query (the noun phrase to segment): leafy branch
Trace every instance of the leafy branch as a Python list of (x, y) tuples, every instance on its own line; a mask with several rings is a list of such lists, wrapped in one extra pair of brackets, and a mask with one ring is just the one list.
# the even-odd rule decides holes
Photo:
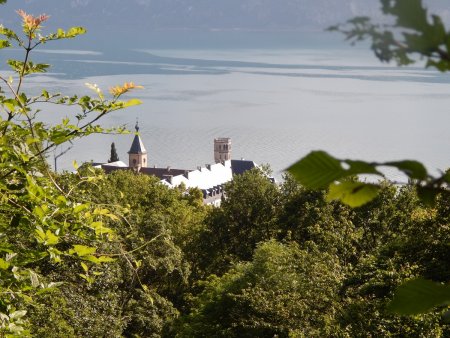
[[(8, 64), (17, 77), (17, 86), (12, 77), (0, 76), (1, 83), (5, 85), (6, 93), (0, 89), (0, 118), (0, 269), (2, 277), (0, 281), (0, 335), (17, 336), (26, 334), (26, 311), (19, 310), (17, 306), (23, 306), (23, 300), (33, 304), (32, 295), (51, 287), (39, 282), (39, 274), (35, 267), (37, 262), (45, 259), (52, 264), (58, 264), (64, 259), (73, 259), (98, 264), (110, 262), (113, 258), (96, 251), (97, 246), (115, 238), (114, 231), (106, 225), (108, 221), (118, 222), (119, 218), (111, 211), (92, 202), (80, 203), (78, 197), (71, 194), (75, 186), (63, 187), (58, 184), (46, 160), (47, 153), (56, 146), (95, 133), (123, 132), (123, 128), (104, 129), (96, 123), (108, 113), (142, 103), (135, 99), (121, 101), (121, 97), (132, 89), (141, 88), (131, 82), (110, 88), (111, 99), (107, 99), (96, 85), (87, 85), (96, 92), (97, 97), (83, 96), (63, 96), (58, 93), (50, 93), (44, 88), (39, 96), (29, 97), (22, 89), (25, 79), (32, 74), (46, 72), (50, 65), (31, 61), (30, 56), (34, 49), (50, 41), (73, 38), (86, 32), (84, 28), (74, 27), (66, 31), (58, 29), (56, 33), (41, 36), (41, 24), (48, 19), (48, 15), (33, 16), (20, 10), (16, 11), (22, 19), (23, 39), (11, 29), (0, 26), (0, 49), (17, 46), (25, 51), (23, 60), (7, 60)], [(66, 116), (59, 124), (47, 125), (37, 120), (42, 104), (62, 105), (79, 108), (81, 112), (75, 115), (76, 123)], [(83, 263), (84, 274), (79, 276), (92, 284), (95, 273), (89, 274), (87, 265)], [(94, 171), (83, 179), (90, 182), (103, 178)]]
[(404, 173), (409, 180), (409, 182), (415, 186), (419, 197), (422, 202), (428, 205), (433, 205), (438, 194), (450, 194), (450, 171), (444, 173), (439, 177), (434, 177), (429, 174), (423, 164), (417, 161), (409, 160), (390, 162), (368, 162), (345, 159), (339, 159), (335, 158), (323, 151), (314, 151), (287, 169), (305, 188), (315, 189), (321, 189), (330, 188), (327, 197), (329, 201), (336, 199), (352, 207), (359, 207), (373, 200), (377, 195), (380, 188), (380, 183), (368, 183), (357, 181), (349, 181), (350, 178), (359, 175), (372, 175), (381, 179), (385, 179), (385, 175), (379, 170), (379, 167), (390, 167), (395, 168)]

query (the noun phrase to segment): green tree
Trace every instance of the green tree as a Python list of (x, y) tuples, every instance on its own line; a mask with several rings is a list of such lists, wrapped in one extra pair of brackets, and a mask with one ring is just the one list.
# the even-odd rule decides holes
[[(93, 133), (108, 132), (95, 123), (109, 112), (139, 103), (139, 100), (119, 101), (120, 97), (136, 85), (130, 83), (115, 87), (111, 92), (112, 98), (108, 101), (96, 85), (89, 86), (96, 92), (97, 98), (72, 96), (65, 96), (42, 89), (41, 95), (29, 96), (23, 91), (23, 84), (28, 76), (46, 71), (50, 65), (31, 62), (32, 51), (41, 45), (57, 40), (73, 38), (86, 32), (82, 27), (73, 27), (66, 31), (61, 29), (46, 35), (41, 34), (41, 25), (49, 16), (41, 15), (36, 17), (18, 10), (22, 20), (23, 36), (6, 27), (0, 26), (0, 48), (18, 47), (24, 51), (24, 60), (10, 60), (6, 61), (15, 75), (8, 77), (0, 76), (0, 200), (0, 272), (0, 335), (27, 336), (27, 307), (35, 305), (39, 294), (53, 289), (57, 284), (47, 282), (37, 266), (38, 261), (56, 265), (67, 259), (75, 259), (78, 265), (85, 266), (111, 261), (100, 249), (102, 243), (114, 237), (113, 231), (103, 225), (106, 220), (118, 218), (108, 210), (74, 197), (73, 190), (64, 190), (56, 182), (54, 173), (50, 170), (46, 160), (47, 153), (59, 145)], [(39, 121), (40, 111), (45, 104), (52, 105), (63, 105), (80, 108), (72, 117), (62, 118), (60, 124), (48, 125)], [(93, 183), (103, 178), (93, 174), (83, 179)], [(81, 274), (88, 282), (93, 277)]]
[(179, 337), (285, 337), (330, 336), (338, 333), (330, 326), (337, 306), (337, 292), (343, 275), (343, 271), (334, 255), (322, 252), (313, 244), (302, 250), (296, 243), (281, 244), (275, 241), (258, 244), (251, 262), (237, 264), (220, 278), (212, 275), (203, 284), (204, 291), (193, 300), (195, 305), (190, 314), (181, 318), (173, 335)]
[(277, 186), (270, 181), (264, 172), (258, 169), (254, 169), (237, 176), (224, 187), (225, 195), (220, 208), (212, 209), (207, 218), (205, 230), (200, 235), (198, 246), (203, 255), (199, 260), (202, 271), (207, 275), (213, 271), (218, 273), (227, 271), (231, 263), (235, 263), (242, 260), (250, 260), (257, 243), (276, 237), (277, 229), (276, 217), (280, 203), (280, 192)]
[(116, 149), (115, 144), (113, 141), (111, 145), (110, 157), (108, 161), (108, 163), (116, 162), (120, 160), (119, 159)]
[[(97, 336), (96, 332), (109, 332), (108, 336), (153, 337), (160, 336), (165, 325), (176, 318), (184, 302), (184, 293), (188, 289), (191, 266), (195, 263), (195, 255), (191, 253), (195, 247), (193, 242), (204, 218), (204, 207), (198, 204), (196, 199), (180, 190), (167, 188), (155, 177), (140, 174), (127, 170), (119, 170), (110, 174), (103, 180), (95, 185), (80, 179), (93, 169), (87, 166), (75, 174), (66, 174), (59, 177), (57, 182), (66, 189), (76, 186), (76, 195), (91, 203), (98, 204), (113, 210), (121, 217), (119, 221), (105, 223), (104, 225), (114, 230), (116, 238), (107, 244), (109, 251), (116, 259), (104, 267), (96, 267), (91, 273), (101, 273), (87, 289), (80, 289), (78, 293), (63, 295), (62, 302), (69, 304), (65, 309), (75, 312), (79, 308), (97, 315), (85, 316), (77, 320), (68, 319), (64, 322), (74, 329), (77, 336)], [(66, 274), (72, 277), (65, 278), (66, 282), (77, 280), (77, 270), (68, 265)], [(101, 294), (105, 301), (98, 300), (94, 302), (87, 301), (93, 294)], [(108, 324), (113, 318), (117, 326)], [(99, 318), (96, 322), (88, 319), (92, 317)]]
[[(431, 287), (432, 291), (435, 284), (417, 277), (422, 276), (437, 281), (448, 281), (448, 244), (450, 234), (447, 222), (440, 219), (440, 214), (436, 209), (425, 208), (417, 200), (410, 212), (409, 220), (405, 222), (392, 233), (388, 228), (381, 242), (352, 269), (343, 285), (342, 293), (344, 304), (341, 315), (338, 320), (340, 326), (344, 328), (350, 336), (354, 336), (363, 331), (369, 336), (398, 336), (405, 332), (414, 337), (445, 337), (450, 334), (448, 326), (443, 319), (445, 311), (444, 305), (426, 313), (418, 315), (417, 307), (422, 308), (426, 303), (429, 310), (433, 309), (433, 304), (436, 300), (434, 294), (421, 291), (423, 286)], [(416, 314), (414, 317), (398, 316), (389, 311), (394, 303), (390, 302), (395, 291), (405, 279), (411, 280), (410, 284), (420, 292), (425, 299), (418, 301), (413, 299), (401, 305), (410, 313)], [(411, 191), (402, 192), (399, 200), (403, 201), (410, 198)], [(441, 209), (441, 202), (438, 198), (437, 208)], [(441, 293), (445, 286), (439, 284)], [(404, 286), (400, 286), (399, 290), (403, 290)]]
[(309, 243), (313, 243), (319, 247), (325, 252), (335, 254), (340, 260), (343, 266), (356, 262), (359, 258), (361, 254), (361, 249), (360, 244), (363, 234), (360, 227), (353, 220), (354, 212), (349, 208), (341, 203), (325, 201), (325, 191), (315, 191), (306, 189), (299, 184), (289, 175), (285, 175), (281, 190), (283, 196), (281, 205), (279, 209), (277, 222), (278, 226), (278, 236), (279, 240), (292, 240), (302, 245)]

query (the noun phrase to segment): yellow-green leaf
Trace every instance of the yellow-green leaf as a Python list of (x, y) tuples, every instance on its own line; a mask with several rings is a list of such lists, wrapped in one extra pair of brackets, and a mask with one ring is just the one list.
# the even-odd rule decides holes
[(85, 263), (81, 262), (80, 263), (81, 266), (85, 272), (88, 272), (89, 268), (88, 267)]
[(9, 268), (10, 264), (1, 258), (0, 259), (0, 269), (5, 270)]
[(129, 100), (125, 102), (124, 102), (123, 106), (124, 108), (133, 106), (142, 104), (142, 101), (138, 99), (131, 99)]
[(70, 255), (71, 254), (76, 253), (78, 256), (83, 257), (89, 255), (91, 255), (96, 252), (96, 248), (83, 245), (75, 245), (74, 244), (73, 249), (69, 250)]
[(54, 245), (58, 243), (59, 241), (59, 237), (54, 234), (49, 230), (47, 230), (45, 234), (46, 240), (45, 239), (45, 244), (50, 245)]
[(341, 182), (343, 183), (331, 184), (327, 196), (327, 201), (335, 200), (339, 200), (344, 203), (352, 207), (358, 207), (363, 205), (369, 202), (374, 199), (377, 195), (380, 188), (378, 186), (371, 184), (359, 182)]

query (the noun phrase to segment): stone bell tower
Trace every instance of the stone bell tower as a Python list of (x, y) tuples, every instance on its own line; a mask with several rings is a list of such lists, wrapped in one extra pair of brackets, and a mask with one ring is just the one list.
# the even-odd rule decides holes
[(215, 138), (214, 141), (214, 155), (215, 163), (219, 163), (223, 162), (227, 160), (231, 160), (231, 138)]
[(136, 132), (131, 147), (128, 153), (129, 155), (129, 167), (134, 169), (139, 172), (142, 167), (147, 167), (147, 152), (141, 139), (139, 135), (139, 127), (137, 122), (135, 128)]

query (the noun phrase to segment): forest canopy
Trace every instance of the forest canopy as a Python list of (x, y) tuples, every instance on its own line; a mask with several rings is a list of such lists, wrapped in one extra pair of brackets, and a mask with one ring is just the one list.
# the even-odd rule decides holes
[[(28, 75), (47, 71), (50, 65), (31, 62), (33, 50), (46, 43), (73, 38), (86, 32), (78, 26), (45, 35), (41, 25), (48, 17), (31, 15), (19, 10), (23, 31), (19, 34), (5, 27), (0, 27), (0, 48), (21, 47), (25, 58), (7, 62), (15, 74), (11, 79), (0, 75), (0, 277), (0, 337), (294, 337), (378, 337), (385, 336), (450, 337), (448, 320), (450, 219), (449, 172), (435, 179), (416, 161), (382, 163), (397, 167), (411, 179), (411, 183), (400, 186), (384, 180), (369, 187), (354, 176), (361, 173), (374, 173), (380, 164), (336, 159), (323, 152), (317, 152), (293, 167), (280, 185), (273, 184), (262, 169), (254, 169), (236, 177), (224, 187), (225, 194), (220, 207), (205, 206), (198, 189), (169, 189), (156, 178), (129, 171), (117, 171), (108, 175), (87, 165), (80, 166), (75, 173), (56, 173), (47, 165), (46, 154), (57, 146), (94, 133), (118, 132), (122, 129), (104, 130), (97, 121), (112, 111), (139, 104), (139, 100), (122, 98), (138, 86), (131, 82), (113, 87), (108, 94), (92, 83), (93, 97), (50, 93), (43, 87), (38, 96), (30, 96), (22, 90)], [(425, 311), (422, 302), (415, 302), (414, 316), (400, 316), (392, 312), (392, 300), (397, 289), (406, 279), (431, 289)], [(356, 19), (336, 28), (351, 38), (373, 37), (375, 46), (386, 33), (366, 19)], [(408, 15), (395, 24), (418, 31), (405, 33), (403, 43), (418, 41), (424, 32), (442, 25), (436, 17), (411, 22)], [(412, 53), (430, 55), (430, 66), (440, 67), (439, 51), (450, 46), (436, 40), (439, 49), (400, 48), (396, 41), (387, 38), (391, 58)], [(61, 123), (50, 126), (39, 121), (40, 104), (65, 105), (74, 110), (72, 118), (61, 118)], [(385, 13), (402, 17), (406, 1), (382, 1)], [(409, 1), (409, 9), (424, 10), (420, 1)], [(365, 195), (364, 203), (353, 203), (360, 197), (350, 195)], [(118, 155), (111, 151), (111, 161)]]

